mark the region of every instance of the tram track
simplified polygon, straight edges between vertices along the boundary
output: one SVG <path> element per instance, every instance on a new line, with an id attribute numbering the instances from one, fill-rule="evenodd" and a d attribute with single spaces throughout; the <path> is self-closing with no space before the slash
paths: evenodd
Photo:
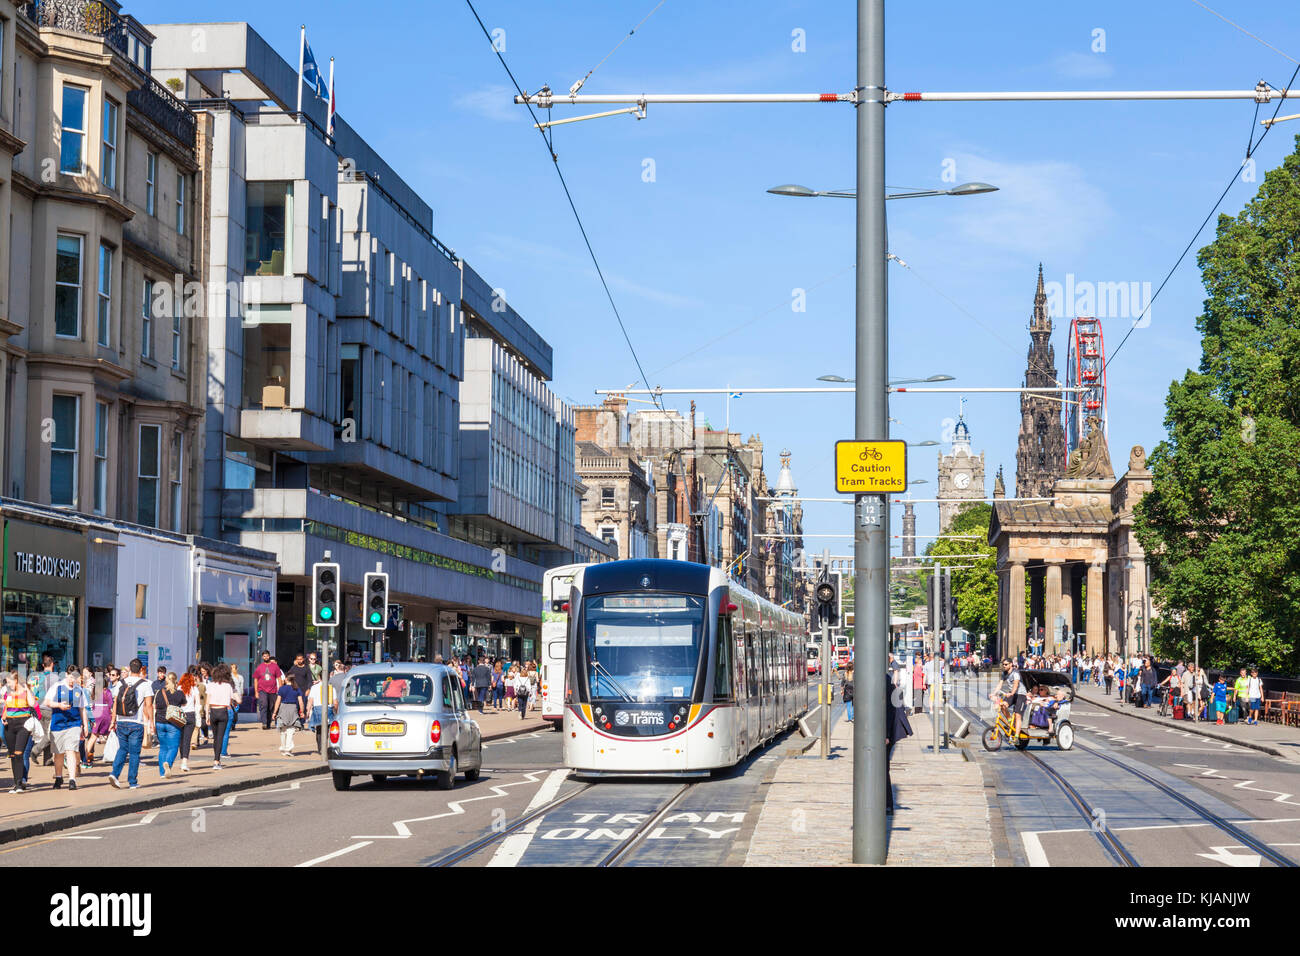
<path id="1" fill-rule="evenodd" d="M 1074 748 L 1089 754 L 1139 779 L 1177 802 L 1220 831 L 1226 834 L 1242 846 L 1278 867 L 1291 868 L 1300 864 L 1270 847 L 1265 843 L 1222 816 L 1212 811 L 1151 775 L 1093 747 L 1079 742 L 1076 735 Z M 1099 816 L 1095 808 L 1057 771 L 1028 749 L 1014 748 L 1047 774 L 1081 814 L 1108 854 L 1122 866 L 1142 866 L 1109 828 L 1098 824 Z M 988 723 L 969 706 L 952 705 L 956 711 L 967 713 L 973 722 L 987 728 Z"/>
<path id="2" fill-rule="evenodd" d="M 534 820 L 551 812 L 594 787 L 595 783 L 584 783 L 573 790 L 525 813 L 519 818 L 487 835 L 440 856 L 426 865 L 430 867 L 442 867 L 453 866 L 470 858 L 498 843 L 506 837 L 524 827 Z"/>
<path id="3" fill-rule="evenodd" d="M 652 829 L 662 821 L 686 793 L 696 784 L 692 781 L 683 784 L 635 829 L 632 835 L 623 841 L 596 864 L 599 867 L 610 867 L 622 865 L 625 860 Z"/>
<path id="4" fill-rule="evenodd" d="M 1097 808 L 1093 807 L 1063 775 L 1026 749 L 1015 748 L 1021 754 L 1032 761 L 1053 783 L 1064 795 L 1088 825 L 1104 851 L 1118 866 L 1137 867 L 1141 865 L 1117 837 L 1103 824 L 1099 826 L 1097 822 L 1103 818 Z M 968 714 L 972 722 L 984 727 L 990 726 L 975 711 L 965 706 L 953 705 L 955 710 Z"/>

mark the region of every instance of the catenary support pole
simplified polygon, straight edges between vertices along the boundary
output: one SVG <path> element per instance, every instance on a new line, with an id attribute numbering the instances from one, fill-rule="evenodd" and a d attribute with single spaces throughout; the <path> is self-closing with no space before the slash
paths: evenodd
<path id="1" fill-rule="evenodd" d="M 887 439 L 888 356 L 886 298 L 884 0 L 858 0 L 856 111 L 857 156 L 856 163 L 855 432 L 857 440 Z M 883 495 L 855 497 L 854 532 L 855 633 L 853 658 L 860 675 L 860 713 L 853 725 L 853 863 L 884 864 L 886 857 L 885 782 L 885 686 L 878 669 L 885 665 L 889 607 L 888 512 Z"/>

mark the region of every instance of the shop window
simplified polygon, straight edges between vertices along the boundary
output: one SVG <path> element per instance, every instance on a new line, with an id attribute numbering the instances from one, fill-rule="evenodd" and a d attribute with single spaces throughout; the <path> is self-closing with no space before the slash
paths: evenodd
<path id="1" fill-rule="evenodd" d="M 291 254 L 292 214 L 292 184 L 283 182 L 248 182 L 246 188 L 247 195 L 246 216 L 246 252 L 245 275 L 281 276 L 289 274 L 288 263 Z"/>
<path id="2" fill-rule="evenodd" d="M 244 407 L 248 409 L 269 409 L 289 407 L 291 392 L 292 342 L 292 318 L 291 307 L 286 305 L 246 306 L 243 320 L 244 356 Z"/>
<path id="3" fill-rule="evenodd" d="M 38 671 L 42 654 L 48 653 L 55 661 L 55 673 L 61 673 L 67 665 L 74 663 L 77 640 L 77 600 L 71 597 L 7 590 L 4 594 L 4 627 L 6 640 L 0 646 L 0 670 Z"/>

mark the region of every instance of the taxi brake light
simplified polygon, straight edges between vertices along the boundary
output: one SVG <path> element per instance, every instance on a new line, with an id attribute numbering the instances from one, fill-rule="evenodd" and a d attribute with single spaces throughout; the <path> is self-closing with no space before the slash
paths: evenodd
<path id="1" fill-rule="evenodd" d="M 340 729 L 338 721 L 332 721 L 329 727 L 329 742 L 336 745 L 339 741 L 340 735 Z"/>
<path id="2" fill-rule="evenodd" d="M 442 730 L 440 722 L 438 720 L 434 720 L 431 725 L 430 732 L 430 742 L 436 745 L 440 742 Z"/>

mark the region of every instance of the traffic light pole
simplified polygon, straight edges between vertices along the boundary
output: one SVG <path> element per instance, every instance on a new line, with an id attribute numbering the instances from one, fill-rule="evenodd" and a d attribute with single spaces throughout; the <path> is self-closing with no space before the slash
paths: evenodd
<path id="1" fill-rule="evenodd" d="M 829 632 L 829 619 L 823 607 L 819 604 L 819 612 L 821 616 L 822 646 L 822 685 L 818 695 L 823 707 L 821 726 L 821 755 L 824 760 L 830 757 L 830 740 L 833 712 L 830 681 L 831 651 Z M 829 549 L 824 549 L 822 560 L 822 569 L 829 569 Z"/>

